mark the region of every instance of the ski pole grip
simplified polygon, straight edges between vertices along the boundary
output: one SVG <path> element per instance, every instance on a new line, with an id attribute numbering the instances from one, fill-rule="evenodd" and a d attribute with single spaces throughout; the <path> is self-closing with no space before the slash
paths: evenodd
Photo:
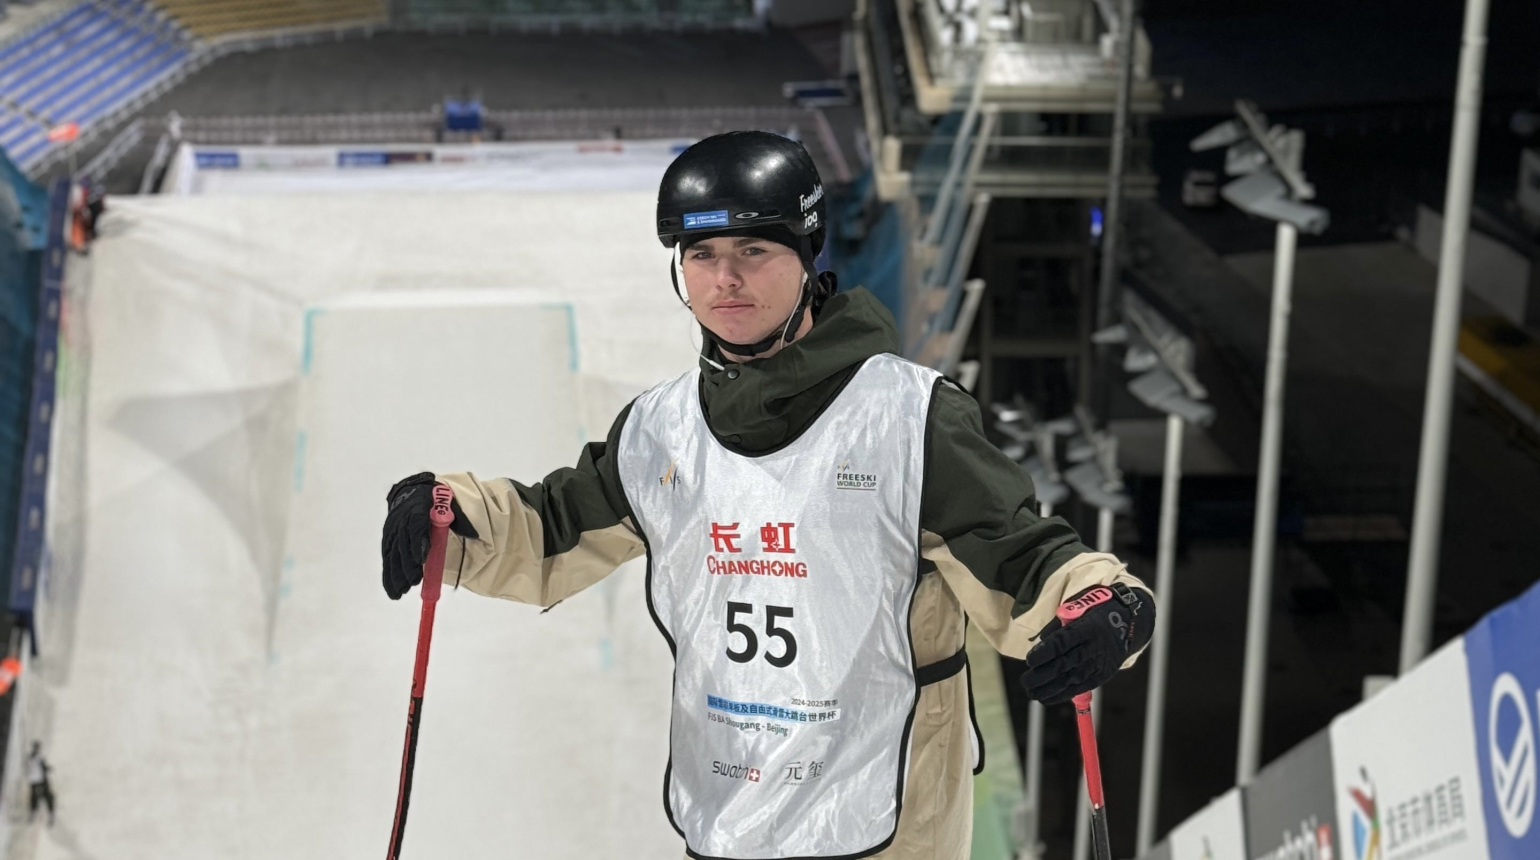
<path id="1" fill-rule="evenodd" d="M 429 513 L 430 525 L 430 547 L 428 557 L 424 565 L 422 588 L 422 599 L 426 602 L 436 602 L 440 597 L 449 526 L 454 518 L 451 506 L 454 492 L 444 483 L 436 483 L 432 489 L 432 506 Z"/>
<path id="2" fill-rule="evenodd" d="M 1078 730 L 1089 798 L 1093 809 L 1101 809 L 1104 805 L 1104 798 L 1095 725 L 1092 710 L 1092 692 L 1088 691 L 1074 696 L 1073 701 L 1076 710 Z"/>

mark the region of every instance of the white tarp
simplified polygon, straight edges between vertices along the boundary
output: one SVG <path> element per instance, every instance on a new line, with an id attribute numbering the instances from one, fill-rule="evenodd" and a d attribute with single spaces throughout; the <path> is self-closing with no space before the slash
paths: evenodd
<path id="1" fill-rule="evenodd" d="M 577 458 L 582 440 L 602 438 L 620 407 L 647 386 L 692 366 L 698 335 L 668 286 L 668 255 L 651 234 L 653 193 L 474 192 L 115 199 L 91 256 L 90 301 L 74 332 L 89 331 L 89 388 L 80 422 L 84 453 L 83 500 L 59 510 L 58 582 L 79 584 L 71 643 L 51 643 L 70 665 L 44 668 L 38 719 L 26 722 L 50 751 L 61 822 L 43 836 L 34 827 L 13 856 L 134 860 L 378 857 L 388 840 L 420 601 L 388 602 L 379 587 L 378 531 L 390 482 L 417 469 L 470 469 L 531 482 Z M 406 851 L 414 857 L 677 858 L 682 848 L 660 809 L 670 672 L 667 650 L 644 609 L 642 571 L 636 563 L 549 613 L 447 590 L 439 611 Z"/>

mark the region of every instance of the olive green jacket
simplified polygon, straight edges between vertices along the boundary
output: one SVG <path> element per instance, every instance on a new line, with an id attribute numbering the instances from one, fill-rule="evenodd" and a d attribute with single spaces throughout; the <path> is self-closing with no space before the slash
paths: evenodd
<path id="1" fill-rule="evenodd" d="M 1023 659 L 1063 599 L 1088 586 L 1118 581 L 1145 588 L 1114 556 L 1091 552 L 1063 519 L 1038 517 L 1033 485 L 1026 473 L 985 438 L 980 411 L 969 393 L 944 382 L 936 387 L 928 418 L 928 450 L 921 501 L 921 570 L 910 618 L 916 665 L 925 666 L 955 654 L 963 644 L 967 616 L 1002 654 Z M 445 570 L 458 572 L 458 584 L 476 593 L 548 607 L 589 586 L 645 551 L 620 484 L 615 454 L 630 407 L 616 418 L 606 440 L 586 445 L 575 468 L 562 468 L 533 485 L 463 473 L 438 475 L 452 490 L 480 539 L 450 542 Z M 898 334 L 891 315 L 868 291 L 857 289 L 831 297 L 807 335 L 771 357 L 739 364 L 724 362 L 713 348 L 702 362 L 701 401 L 713 432 L 726 447 L 754 454 L 779 446 L 801 435 L 870 355 L 898 352 Z M 887 860 L 963 860 L 969 856 L 972 752 L 968 682 L 962 673 L 923 688 L 912 732 L 909 776 L 897 838 L 878 856 Z"/>

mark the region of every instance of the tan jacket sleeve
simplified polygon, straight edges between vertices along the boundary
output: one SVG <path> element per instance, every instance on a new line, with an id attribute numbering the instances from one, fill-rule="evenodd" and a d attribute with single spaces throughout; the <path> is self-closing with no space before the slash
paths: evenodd
<path id="1" fill-rule="evenodd" d="M 962 390 L 944 382 L 936 387 L 929 413 L 927 454 L 921 506 L 921 557 L 936 567 L 964 610 L 998 651 L 1010 657 L 1024 658 L 1063 601 L 1086 587 L 1120 582 L 1149 591 L 1115 556 L 1091 551 L 1063 518 L 1039 516 L 1031 477 L 986 438 L 978 405 Z"/>
<path id="2" fill-rule="evenodd" d="M 557 469 L 538 484 L 526 485 L 503 478 L 483 480 L 470 473 L 441 473 L 436 477 L 450 486 L 463 513 L 479 536 L 475 539 L 450 537 L 445 567 L 445 585 L 463 587 L 477 594 L 548 607 L 598 582 L 625 562 L 645 554 L 644 544 L 636 529 L 618 475 L 615 458 L 620 432 L 630 412 L 629 405 L 616 419 L 605 441 L 586 444 L 576 467 Z"/>
<path id="3" fill-rule="evenodd" d="M 991 589 L 954 557 L 937 534 L 922 532 L 922 557 L 933 563 L 969 617 L 995 648 L 1006 656 L 1022 660 L 1037 643 L 1042 630 L 1053 618 L 1058 606 L 1069 597 L 1088 587 L 1120 583 L 1150 591 L 1142 581 L 1128 572 L 1126 565 L 1109 553 L 1082 552 L 1050 573 L 1043 582 L 1035 600 L 1023 613 L 1013 614 L 1017 599 L 1013 595 Z M 1135 652 L 1123 665 L 1123 669 L 1133 665 L 1141 652 Z"/>
<path id="4" fill-rule="evenodd" d="M 506 479 L 482 480 L 470 473 L 438 474 L 438 479 L 451 487 L 463 512 L 479 534 L 478 540 L 451 535 L 446 555 L 445 584 L 451 587 L 462 587 L 481 595 L 548 607 L 598 582 L 625 562 L 643 555 L 644 546 L 629 516 L 612 525 L 581 532 L 572 547 L 548 547 L 542 513 L 526 502 L 515 483 Z"/>

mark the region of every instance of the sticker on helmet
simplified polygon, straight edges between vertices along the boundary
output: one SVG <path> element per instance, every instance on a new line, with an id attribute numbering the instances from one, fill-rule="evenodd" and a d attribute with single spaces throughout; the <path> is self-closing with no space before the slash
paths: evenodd
<path id="1" fill-rule="evenodd" d="M 729 214 L 728 210 L 717 210 L 708 212 L 688 213 L 683 216 L 684 230 L 727 226 L 729 222 L 728 218 Z"/>
<path id="2" fill-rule="evenodd" d="M 804 195 L 799 195 L 799 203 L 802 212 L 806 212 L 824 197 L 824 190 L 822 184 L 817 184 L 811 193 Z"/>

